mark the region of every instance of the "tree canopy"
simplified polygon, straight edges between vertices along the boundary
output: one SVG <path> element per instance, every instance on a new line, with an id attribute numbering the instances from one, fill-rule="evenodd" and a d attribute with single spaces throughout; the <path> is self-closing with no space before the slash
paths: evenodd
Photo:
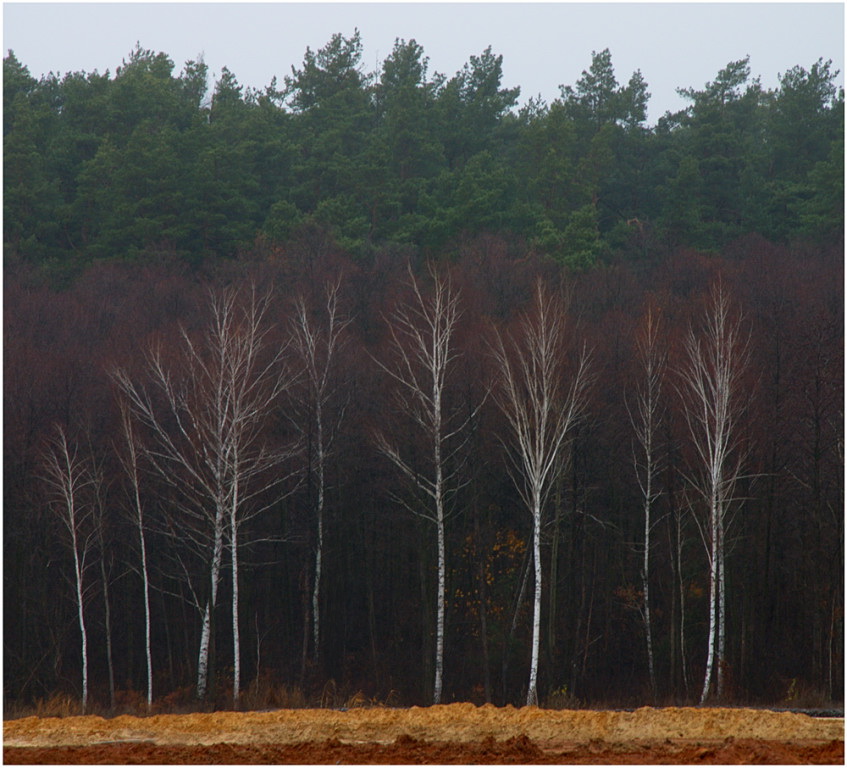
<path id="1" fill-rule="evenodd" d="M 706 85 L 678 89 L 691 103 L 679 113 L 665 115 L 652 127 L 645 122 L 650 88 L 638 69 L 621 85 L 609 49 L 593 53 L 589 67 L 550 104 L 531 101 L 519 108 L 520 89 L 503 87 L 505 61 L 488 46 L 451 77 L 430 71 L 428 58 L 416 40 L 400 40 L 374 73 L 364 69 L 360 32 L 336 34 L 319 50 L 306 49 L 302 65 L 261 91 L 243 87 L 226 66 L 210 89 L 204 60 L 189 60 L 178 74 L 171 57 L 136 46 L 113 75 L 78 72 L 34 78 L 10 50 L 4 61 L 5 245 L 6 257 L 63 264 L 167 252 L 194 264 L 212 255 L 231 257 L 261 241 L 283 246 L 303 227 L 318 227 L 358 259 L 385 245 L 408 245 L 431 257 L 449 249 L 466 234 L 489 232 L 519 238 L 543 255 L 582 270 L 620 253 L 639 253 L 647 236 L 653 251 L 680 246 L 717 250 L 739 236 L 755 232 L 778 242 L 839 237 L 843 232 L 843 184 L 839 183 L 843 143 L 843 92 L 836 88 L 832 62 L 821 60 L 783 72 L 777 88 L 767 92 L 751 74 L 749 58 L 729 63 Z"/>

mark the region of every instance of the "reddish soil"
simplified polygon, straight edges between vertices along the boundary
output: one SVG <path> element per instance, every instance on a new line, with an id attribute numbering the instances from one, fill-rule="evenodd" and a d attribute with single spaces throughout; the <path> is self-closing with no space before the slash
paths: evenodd
<path id="1" fill-rule="evenodd" d="M 266 712 L 116 717 L 23 718 L 4 722 L 4 762 L 8 764 L 582 764 L 844 764 L 844 718 L 813 718 L 803 715 L 746 709 L 644 708 L 633 712 L 549 710 L 455 704 L 428 708 L 331 710 L 282 710 Z"/>

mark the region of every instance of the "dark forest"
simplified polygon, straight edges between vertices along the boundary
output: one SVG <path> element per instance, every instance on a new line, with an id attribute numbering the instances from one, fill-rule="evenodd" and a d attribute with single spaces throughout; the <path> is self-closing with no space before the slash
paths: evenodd
<path id="1" fill-rule="evenodd" d="M 34 78 L 11 51 L 4 60 L 4 704 L 9 709 L 72 706 L 107 711 L 467 702 L 565 707 L 717 702 L 810 707 L 843 701 L 843 322 L 843 99 L 829 61 L 792 68 L 771 92 L 751 78 L 747 60 L 731 62 L 704 86 L 680 88 L 690 105 L 647 126 L 648 85 L 637 71 L 621 86 L 607 49 L 549 105 L 501 87 L 503 60 L 488 48 L 452 77 L 430 72 L 422 47 L 399 39 L 377 73 L 365 72 L 358 33 L 337 36 L 265 90 L 244 89 L 227 69 L 209 91 L 204 61 L 188 61 L 178 75 L 169 56 L 136 47 L 113 75 L 80 72 Z"/>

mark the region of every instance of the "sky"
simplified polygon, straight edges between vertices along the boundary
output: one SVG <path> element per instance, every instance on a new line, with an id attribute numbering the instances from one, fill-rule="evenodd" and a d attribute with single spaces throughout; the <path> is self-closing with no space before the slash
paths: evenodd
<path id="1" fill-rule="evenodd" d="M 592 53 L 609 48 L 618 83 L 625 85 L 634 71 L 640 69 L 649 89 L 648 122 L 653 123 L 667 110 L 676 111 L 689 103 L 675 92 L 677 88 L 704 88 L 727 64 L 749 55 L 751 72 L 767 88 L 778 87 L 779 75 L 798 64 L 807 70 L 820 58 L 831 59 L 843 86 L 844 54 L 844 4 L 840 2 L 807 3 L 570 2 L 427 2 L 302 2 L 298 3 L 166 2 L 142 3 L 3 2 L 3 43 L 34 76 L 72 71 L 113 73 L 136 45 L 169 55 L 178 74 L 185 62 L 202 55 L 210 71 L 210 88 L 225 65 L 244 86 L 263 89 L 275 75 L 281 83 L 293 66 L 300 68 L 307 46 L 316 52 L 337 32 L 349 37 L 357 27 L 363 39 L 363 69 L 377 71 L 398 38 L 418 41 L 429 60 L 429 70 L 451 77 L 488 46 L 503 59 L 503 87 L 521 86 L 520 104 L 539 96 L 549 102 L 559 96 L 559 85 L 574 85 L 590 65 Z"/>

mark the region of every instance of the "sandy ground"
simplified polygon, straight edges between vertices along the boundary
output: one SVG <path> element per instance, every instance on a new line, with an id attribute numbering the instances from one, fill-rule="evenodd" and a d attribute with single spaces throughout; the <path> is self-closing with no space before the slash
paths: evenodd
<path id="1" fill-rule="evenodd" d="M 3 722 L 4 764 L 135 763 L 160 764 L 334 764 L 338 763 L 439 764 L 646 764 L 669 763 L 761 764 L 844 763 L 844 718 L 813 718 L 800 714 L 749 709 L 643 708 L 633 712 L 537 709 L 453 704 L 411 709 L 365 708 L 346 711 L 309 709 L 243 713 L 229 712 L 183 715 L 44 718 L 31 717 Z"/>

